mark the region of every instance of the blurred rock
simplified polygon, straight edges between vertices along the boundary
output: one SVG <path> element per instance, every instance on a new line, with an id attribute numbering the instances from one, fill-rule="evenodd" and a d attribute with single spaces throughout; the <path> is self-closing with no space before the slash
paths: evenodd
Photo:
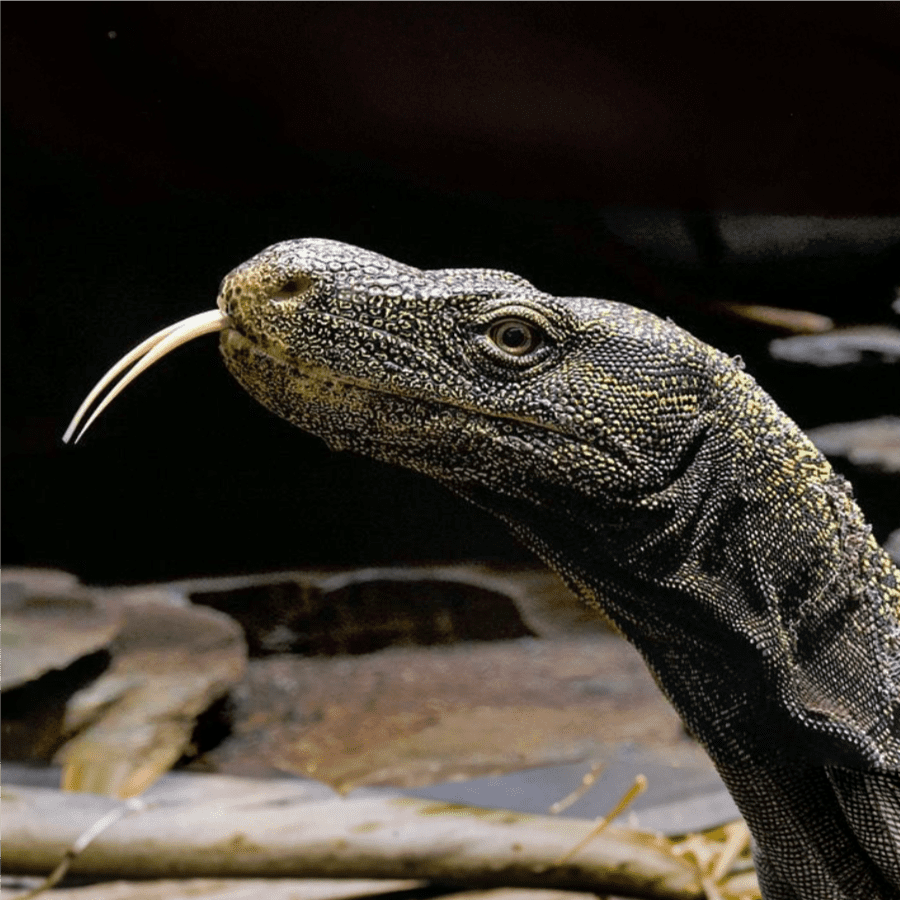
<path id="1" fill-rule="evenodd" d="M 232 733 L 226 740 L 199 758 L 194 766 L 229 774 L 256 777 L 282 771 L 316 778 L 343 790 L 359 784 L 404 787 L 498 775 L 531 767 L 569 764 L 584 759 L 606 758 L 611 746 L 629 743 L 670 755 L 682 753 L 700 766 L 711 765 L 699 747 L 687 737 L 674 710 L 666 703 L 638 654 L 621 638 L 599 629 L 592 636 L 467 643 L 437 647 L 394 647 L 359 656 L 303 657 L 288 654 L 250 661 L 247 675 L 232 693 Z"/>
<path id="2" fill-rule="evenodd" d="M 769 345 L 770 354 L 779 361 L 823 367 L 834 367 L 856 365 L 862 363 L 894 364 L 900 361 L 900 330 L 889 326 L 873 325 L 837 329 L 823 334 L 811 335 L 800 335 L 772 340 Z"/>
<path id="3" fill-rule="evenodd" d="M 854 465 L 867 470 L 885 474 L 900 474 L 900 417 L 886 416 L 881 418 L 856 422 L 831 424 L 807 430 L 807 434 L 816 446 L 827 456 L 844 458 Z"/>
<path id="4" fill-rule="evenodd" d="M 4 571 L 2 578 L 3 616 L 3 669 L 2 690 L 7 691 L 33 680 L 51 670 L 64 670 L 75 661 L 108 646 L 120 629 L 122 622 L 122 611 L 101 591 L 88 589 L 70 574 L 56 570 L 10 568 Z"/>
<path id="5" fill-rule="evenodd" d="M 246 647 L 240 626 L 229 617 L 212 609 L 190 606 L 182 608 L 166 603 L 126 603 L 123 627 L 111 648 L 111 667 L 93 683 L 73 696 L 67 706 L 64 729 L 77 734 L 60 749 L 55 758 L 63 764 L 62 788 L 121 797 L 135 796 L 171 768 L 188 749 L 197 717 L 241 679 L 246 663 Z"/>
<path id="6" fill-rule="evenodd" d="M 495 568 L 477 563 L 437 566 L 377 567 L 339 571 L 299 571 L 174 582 L 166 587 L 194 602 L 226 612 L 244 626 L 251 655 L 258 656 L 289 652 L 316 655 L 362 654 L 393 646 L 434 646 L 468 641 L 507 640 L 530 636 L 544 637 L 594 633 L 605 626 L 602 615 L 578 601 L 555 574 L 537 567 Z"/>
<path id="7" fill-rule="evenodd" d="M 896 565 L 900 566 L 900 528 L 890 534 L 883 545 L 885 550 L 895 563 Z"/>

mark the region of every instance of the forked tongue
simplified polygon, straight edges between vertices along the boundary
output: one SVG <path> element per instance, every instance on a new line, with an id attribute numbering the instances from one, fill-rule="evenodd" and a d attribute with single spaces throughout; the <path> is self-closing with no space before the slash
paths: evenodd
<path id="1" fill-rule="evenodd" d="M 150 366 L 176 348 L 198 337 L 225 329 L 230 325 L 229 317 L 217 309 L 195 315 L 165 328 L 148 338 L 118 361 L 100 380 L 85 399 L 74 416 L 62 438 L 67 444 L 78 430 L 74 443 L 78 442 L 101 413 L 124 388 Z M 94 410 L 87 422 L 79 429 L 80 424 L 95 401 L 123 372 L 126 372 Z"/>

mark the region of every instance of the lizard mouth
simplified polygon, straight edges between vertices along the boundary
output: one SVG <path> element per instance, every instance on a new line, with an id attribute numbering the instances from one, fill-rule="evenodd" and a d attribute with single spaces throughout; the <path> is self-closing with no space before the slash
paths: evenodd
<path id="1" fill-rule="evenodd" d="M 243 383 L 228 358 L 236 351 L 248 351 L 256 356 L 270 360 L 287 369 L 296 376 L 330 385 L 337 384 L 368 393 L 397 396 L 396 392 L 392 391 L 373 382 L 344 372 L 339 372 L 323 363 L 308 359 L 302 360 L 291 356 L 273 343 L 262 343 L 246 333 L 232 320 L 223 328 L 227 333 L 223 336 L 222 347 L 226 365 L 239 382 Z M 421 400 L 428 399 L 420 396 Z M 250 390 L 245 384 L 245 389 Z"/>
<path id="2" fill-rule="evenodd" d="M 125 388 L 150 367 L 177 348 L 203 335 L 225 331 L 232 340 L 299 372 L 303 368 L 273 348 L 264 348 L 241 332 L 232 318 L 217 308 L 192 316 L 168 326 L 146 339 L 120 359 L 103 375 L 84 400 L 73 417 L 63 436 L 63 442 L 77 444 L 100 415 Z M 371 386 L 360 384 L 354 379 L 347 379 L 348 384 L 359 389 L 372 389 Z"/>
<path id="3" fill-rule="evenodd" d="M 64 442 L 78 443 L 93 423 L 119 393 L 143 372 L 168 353 L 200 336 L 233 328 L 232 320 L 224 313 L 217 309 L 195 315 L 170 325 L 148 338 L 120 359 L 98 382 L 88 395 L 75 414 L 63 437 Z M 96 406 L 85 423 L 81 424 L 95 403 L 108 387 L 110 392 Z"/>
<path id="4" fill-rule="evenodd" d="M 263 347 L 243 333 L 237 326 L 234 319 L 218 308 L 192 316 L 168 326 L 146 339 L 120 359 L 103 375 L 84 400 L 69 424 L 63 436 L 63 442 L 77 444 L 102 413 L 125 388 L 155 363 L 179 347 L 203 335 L 225 331 L 235 344 L 245 346 L 300 373 L 305 368 L 272 347 Z M 339 378 L 330 372 L 332 381 L 340 381 L 359 390 L 380 391 L 353 378 Z M 306 368 L 305 374 L 312 377 L 312 368 Z"/>
<path id="5" fill-rule="evenodd" d="M 317 366 L 304 366 L 282 354 L 275 347 L 264 347 L 242 332 L 233 318 L 217 308 L 192 316 L 168 326 L 146 339 L 120 359 L 103 375 L 84 400 L 73 417 L 63 436 L 63 442 L 77 444 L 100 415 L 125 388 L 155 363 L 179 347 L 203 335 L 226 331 L 227 338 L 314 380 Z M 361 379 L 329 371 L 327 382 L 337 382 L 359 391 L 383 394 L 391 393 Z M 483 409 L 471 409 L 470 412 L 477 413 L 491 419 L 513 419 L 544 431 L 551 431 L 566 436 L 562 430 L 547 423 L 536 423 L 523 416 L 490 413 Z M 419 401 L 448 405 L 433 397 L 419 397 Z"/>

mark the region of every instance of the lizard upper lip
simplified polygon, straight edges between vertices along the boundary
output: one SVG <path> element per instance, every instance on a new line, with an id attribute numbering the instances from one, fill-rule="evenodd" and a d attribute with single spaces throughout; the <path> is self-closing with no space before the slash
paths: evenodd
<path id="1" fill-rule="evenodd" d="M 448 399 L 411 390 L 401 394 L 388 388 L 357 377 L 336 371 L 323 364 L 310 361 L 307 365 L 279 351 L 277 347 L 263 346 L 247 335 L 232 321 L 231 326 L 224 331 L 224 341 L 231 341 L 250 347 L 258 353 L 276 361 L 309 378 L 314 378 L 327 374 L 327 380 L 345 385 L 354 389 L 384 396 L 401 397 L 421 403 L 430 403 L 436 406 L 459 408 L 457 404 Z M 516 421 L 541 431 L 550 431 L 567 440 L 577 440 L 574 436 L 552 423 L 538 422 L 528 417 L 472 406 L 468 411 L 490 420 L 507 420 Z"/>

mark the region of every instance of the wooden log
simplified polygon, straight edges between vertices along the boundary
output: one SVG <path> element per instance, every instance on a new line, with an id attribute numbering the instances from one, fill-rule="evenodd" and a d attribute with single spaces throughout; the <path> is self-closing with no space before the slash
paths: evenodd
<path id="1" fill-rule="evenodd" d="M 685 900 L 704 897 L 696 867 L 673 854 L 666 839 L 610 827 L 562 865 L 555 864 L 593 829 L 594 822 L 523 814 L 418 799 L 374 796 L 305 802 L 288 794 L 281 800 L 236 794 L 189 805 L 156 805 L 121 820 L 100 836 L 73 862 L 70 873 L 100 878 L 226 877 L 422 879 L 483 887 L 510 886 L 608 893 L 631 897 Z M 35 874 L 49 872 L 84 831 L 115 807 L 117 802 L 103 797 L 12 785 L 3 788 L 2 805 L 6 872 Z"/>

